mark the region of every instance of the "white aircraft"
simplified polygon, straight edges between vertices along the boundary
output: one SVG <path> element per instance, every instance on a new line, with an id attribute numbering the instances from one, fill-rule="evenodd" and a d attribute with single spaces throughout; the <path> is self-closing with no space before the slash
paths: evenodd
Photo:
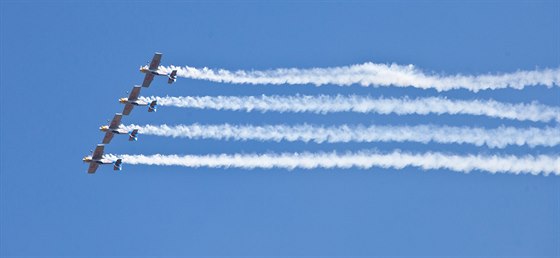
<path id="1" fill-rule="evenodd" d="M 144 87 L 149 87 L 151 82 L 153 79 L 155 75 L 162 76 L 167 76 L 168 78 L 168 83 L 171 84 L 176 81 L 177 70 L 173 70 L 170 74 L 164 71 L 159 69 L 159 65 L 161 60 L 162 53 L 160 53 L 156 52 L 152 60 L 149 65 L 150 66 L 143 66 L 139 68 L 141 72 L 146 74 L 142 85 Z"/>
<path id="2" fill-rule="evenodd" d="M 129 136 L 129 141 L 136 141 L 137 139 L 138 129 L 134 129 L 133 131 L 129 132 L 119 127 L 121 123 L 122 114 L 118 113 L 117 112 L 114 117 L 109 126 L 105 125 L 100 127 L 100 130 L 106 133 L 102 142 L 103 144 L 107 144 L 110 143 L 111 139 L 112 139 L 114 134 L 128 134 Z"/>
<path id="3" fill-rule="evenodd" d="M 83 158 L 83 162 L 88 163 L 89 163 L 88 173 L 92 174 L 95 173 L 99 165 L 108 164 L 114 164 L 113 169 L 116 170 L 121 170 L 122 168 L 122 159 L 118 159 L 115 161 L 111 161 L 113 160 L 103 158 L 104 144 L 98 144 L 95 150 L 92 155 L 93 156 L 87 156 Z"/>
<path id="4" fill-rule="evenodd" d="M 148 106 L 148 112 L 156 112 L 157 110 L 157 101 L 155 100 L 150 103 L 145 101 L 139 100 L 138 97 L 140 93 L 140 91 L 142 87 L 140 86 L 134 86 L 128 98 L 120 98 L 119 101 L 120 103 L 125 104 L 125 106 L 122 114 L 125 115 L 129 115 L 132 110 L 134 106 Z"/>

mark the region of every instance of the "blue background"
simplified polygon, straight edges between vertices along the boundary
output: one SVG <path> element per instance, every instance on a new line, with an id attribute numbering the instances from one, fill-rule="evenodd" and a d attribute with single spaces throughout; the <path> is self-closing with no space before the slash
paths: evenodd
<path id="1" fill-rule="evenodd" d="M 421 256 L 560 256 L 560 176 L 494 175 L 483 172 L 459 173 L 446 170 L 392 169 L 242 170 L 124 165 L 124 170 L 116 174 L 109 166 L 101 167 L 95 175 L 88 175 L 81 159 L 103 138 L 98 128 L 124 107 L 116 101 L 144 78 L 137 68 L 149 61 L 156 50 L 164 53 L 162 64 L 235 69 L 266 69 L 282 67 L 316 67 L 337 66 L 368 62 L 414 64 L 427 72 L 477 74 L 560 67 L 560 5 L 558 1 L 480 1 L 458 2 L 429 1 L 281 2 L 264 3 L 252 2 L 115 1 L 94 3 L 3 1 L 1 5 L 1 89 L 0 93 L 1 123 L 1 229 L 0 256 Z M 560 154 L 559 148 L 516 146 L 500 149 L 453 144 L 385 143 L 355 143 L 335 144 L 216 141 L 175 139 L 140 135 L 138 142 L 129 143 L 123 136 L 116 136 L 105 152 L 120 154 L 185 154 L 376 150 L 387 151 L 398 149 L 413 152 L 437 151 L 464 154 Z M 425 123 L 493 128 L 503 124 L 520 127 L 556 126 L 556 122 L 532 123 L 473 116 L 406 116 L 342 113 L 325 115 L 233 112 L 160 107 L 156 114 L 137 107 L 123 122 L 141 124 L 280 124 L 363 124 L 412 125 Z M 462 90 L 439 93 L 433 90 L 370 87 L 230 85 L 181 78 L 170 87 L 163 78 L 155 78 L 152 86 L 141 93 L 146 96 L 298 94 L 354 94 L 391 97 L 444 96 L 455 99 L 493 99 L 512 103 L 536 101 L 553 106 L 560 106 L 560 88 L 531 87 L 521 91 L 508 89 L 475 93 Z"/>

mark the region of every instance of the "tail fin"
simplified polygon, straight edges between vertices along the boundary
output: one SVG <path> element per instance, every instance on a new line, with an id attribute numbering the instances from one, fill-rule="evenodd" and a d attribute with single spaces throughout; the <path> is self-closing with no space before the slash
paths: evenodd
<path id="1" fill-rule="evenodd" d="M 177 70 L 173 70 L 169 76 L 168 83 L 171 84 L 176 81 L 177 75 L 176 77 L 177 73 Z"/>
<path id="2" fill-rule="evenodd" d="M 137 141 L 138 129 L 135 129 L 129 133 L 129 141 Z"/>
<path id="3" fill-rule="evenodd" d="M 113 170 L 120 170 L 118 171 L 122 170 L 122 159 L 117 159 L 114 165 Z"/>
<path id="4" fill-rule="evenodd" d="M 157 110 L 157 100 L 155 100 L 151 102 L 148 108 L 148 112 L 156 112 Z"/>

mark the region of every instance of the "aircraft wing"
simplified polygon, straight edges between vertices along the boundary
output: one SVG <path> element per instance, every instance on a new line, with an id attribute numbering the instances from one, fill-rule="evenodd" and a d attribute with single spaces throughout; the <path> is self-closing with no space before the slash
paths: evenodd
<path id="1" fill-rule="evenodd" d="M 106 133 L 103 139 L 102 143 L 105 144 L 111 143 L 110 142 L 113 137 L 114 133 L 110 132 L 106 132 Z"/>
<path id="2" fill-rule="evenodd" d="M 127 103 L 124 108 L 123 113 L 123 115 L 129 115 L 133 108 L 135 106 L 129 103 Z"/>
<path id="3" fill-rule="evenodd" d="M 150 64 L 149 69 L 152 70 L 157 70 L 157 69 L 159 66 L 161 59 L 162 54 L 157 52 L 156 52 Z"/>
<path id="4" fill-rule="evenodd" d="M 150 73 L 146 73 L 144 80 L 142 84 L 143 87 L 149 87 L 154 77 L 154 75 Z"/>
<path id="5" fill-rule="evenodd" d="M 98 144 L 93 154 L 92 155 L 92 159 L 101 159 L 103 155 L 104 149 L 104 145 L 102 144 Z"/>
<path id="6" fill-rule="evenodd" d="M 118 113 L 116 113 L 113 119 L 110 124 L 109 128 L 113 129 L 118 128 L 121 123 L 122 114 Z"/>
<path id="7" fill-rule="evenodd" d="M 142 86 L 134 86 L 134 87 L 131 92 L 128 98 L 129 101 L 137 100 L 140 93 L 141 87 Z"/>
<path id="8" fill-rule="evenodd" d="M 99 165 L 99 164 L 92 162 L 91 162 L 88 169 L 88 173 L 92 174 L 95 173 Z"/>

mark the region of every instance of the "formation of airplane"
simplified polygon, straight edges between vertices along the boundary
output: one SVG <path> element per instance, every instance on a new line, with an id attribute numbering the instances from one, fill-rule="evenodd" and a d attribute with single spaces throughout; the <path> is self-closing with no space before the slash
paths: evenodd
<path id="1" fill-rule="evenodd" d="M 137 141 L 138 137 L 138 129 L 133 129 L 132 131 L 128 131 L 120 127 L 122 116 L 130 114 L 134 106 L 148 106 L 148 112 L 157 112 L 157 102 L 156 100 L 149 102 L 139 99 L 140 93 L 142 87 L 149 87 L 155 75 L 168 77 L 168 84 L 171 84 L 176 81 L 177 75 L 177 70 L 174 70 L 169 74 L 159 67 L 162 55 L 161 53 L 156 52 L 149 65 L 150 66 L 142 66 L 139 71 L 146 74 L 145 75 L 142 86 L 135 85 L 127 98 L 120 98 L 119 102 L 125 105 L 122 113 L 116 113 L 112 121 L 107 125 L 102 126 L 98 129 L 105 133 L 102 143 L 97 145 L 91 156 L 87 156 L 83 158 L 83 162 L 89 163 L 88 171 L 89 175 L 95 173 L 99 165 L 109 164 L 113 164 L 113 170 L 121 171 L 123 160 L 121 159 L 114 160 L 105 158 L 103 156 L 105 144 L 110 143 L 115 133 L 116 134 L 127 134 L 129 137 L 129 141 Z"/>

